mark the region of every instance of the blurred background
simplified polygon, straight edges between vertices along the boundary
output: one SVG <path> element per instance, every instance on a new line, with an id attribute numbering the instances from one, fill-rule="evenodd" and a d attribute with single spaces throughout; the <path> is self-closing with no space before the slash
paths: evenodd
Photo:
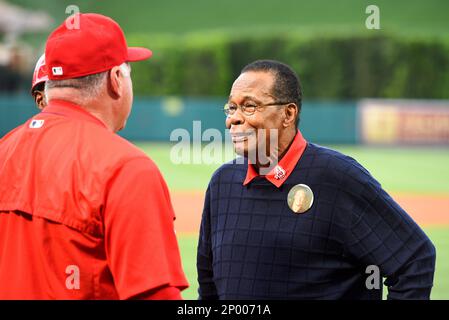
<path id="1" fill-rule="evenodd" d="M 187 131 L 191 141 L 200 140 L 202 132 L 211 128 L 220 130 L 226 140 L 222 108 L 234 80 L 245 65 L 257 59 L 276 59 L 291 65 L 299 75 L 303 86 L 304 98 L 300 129 L 308 141 L 329 146 L 354 157 L 367 168 L 423 228 L 437 247 L 437 269 L 432 299 L 449 299 L 449 0 L 411 1 L 313 0 L 246 1 L 238 0 L 216 1 L 198 0 L 106 1 L 0 0 L 0 137 L 38 112 L 29 93 L 34 65 L 45 49 L 45 41 L 50 32 L 74 11 L 66 10 L 69 5 L 75 5 L 83 12 L 95 12 L 110 16 L 123 27 L 129 45 L 144 46 L 153 50 L 154 55 L 150 60 L 133 64 L 132 73 L 135 97 L 133 111 L 126 128 L 120 134 L 144 150 L 158 164 L 168 183 L 177 217 L 176 224 L 184 264 L 191 286 L 183 295 L 188 299 L 196 299 L 196 246 L 205 189 L 212 174 L 221 163 L 232 158 L 232 152 L 216 163 L 174 163 L 169 156 L 177 139 L 170 139 L 173 130 L 181 128 Z M 369 4 L 379 7 L 379 29 L 368 29 L 366 24 L 373 12 L 365 12 Z M 200 135 L 194 133 L 193 121 L 201 121 Z"/>

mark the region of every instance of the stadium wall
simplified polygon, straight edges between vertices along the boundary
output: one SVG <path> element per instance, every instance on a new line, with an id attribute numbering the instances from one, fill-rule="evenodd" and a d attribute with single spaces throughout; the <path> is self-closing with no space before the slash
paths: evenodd
<path id="1" fill-rule="evenodd" d="M 222 111 L 223 106 L 226 100 L 218 98 L 185 98 L 168 97 L 164 98 L 135 98 L 132 112 L 125 129 L 119 134 L 132 141 L 170 141 L 170 135 L 176 129 L 183 129 L 187 131 L 192 140 L 199 140 L 206 129 L 218 129 L 223 137 L 225 137 L 225 117 Z M 356 127 L 356 102 L 305 102 L 302 109 L 300 126 L 305 138 L 320 143 L 344 143 L 350 144 L 358 142 Z M 24 95 L 20 96 L 0 97 L 0 136 L 2 136 L 31 117 L 38 112 L 30 96 Z M 198 128 L 201 132 L 198 135 Z"/>
<path id="2" fill-rule="evenodd" d="M 302 109 L 300 127 L 303 134 L 309 141 L 325 144 L 355 144 L 360 143 L 378 145 L 449 145 L 449 101 L 445 100 L 434 101 L 428 100 L 390 100 L 373 99 L 353 101 L 305 101 Z M 154 98 L 134 98 L 133 110 L 126 127 L 120 134 L 131 141 L 156 141 L 167 142 L 171 140 L 177 142 L 180 135 L 173 132 L 181 132 L 191 140 L 200 140 L 207 129 L 217 129 L 222 137 L 227 137 L 225 133 L 225 117 L 222 110 L 226 98 L 180 98 L 176 97 Z M 2 136 L 38 112 L 31 98 L 27 95 L 0 97 L 0 136 Z"/>

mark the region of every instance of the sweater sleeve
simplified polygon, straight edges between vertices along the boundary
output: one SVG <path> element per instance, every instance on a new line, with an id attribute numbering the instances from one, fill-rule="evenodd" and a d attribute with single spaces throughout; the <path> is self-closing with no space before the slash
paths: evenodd
<path id="1" fill-rule="evenodd" d="M 351 220 L 347 232 L 347 241 L 345 249 L 349 254 L 364 266 L 373 265 L 378 266 L 382 277 L 386 277 L 385 284 L 388 288 L 388 299 L 429 299 L 433 282 L 436 254 L 435 247 L 423 231 L 403 209 L 385 192 L 377 181 L 364 170 L 355 168 L 351 174 L 347 186 L 353 200 L 353 206 L 351 212 Z"/>
<path id="2" fill-rule="evenodd" d="M 213 261 L 211 243 L 211 232 L 210 217 L 211 213 L 210 198 L 210 184 L 206 192 L 205 201 L 202 217 L 198 247 L 197 252 L 197 267 L 199 287 L 198 291 L 200 300 L 214 300 L 218 298 L 216 287 L 213 278 L 213 272 L 212 265 Z"/>

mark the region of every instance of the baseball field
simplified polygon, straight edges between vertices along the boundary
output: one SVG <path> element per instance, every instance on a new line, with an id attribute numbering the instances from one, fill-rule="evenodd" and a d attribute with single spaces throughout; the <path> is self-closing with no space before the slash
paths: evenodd
<path id="1" fill-rule="evenodd" d="M 437 249 L 437 264 L 432 299 L 449 299 L 449 231 L 449 149 L 433 148 L 379 148 L 360 146 L 329 146 L 355 158 L 370 171 L 393 196 L 424 230 L 433 242 Z M 208 165 L 202 164 L 186 164 L 174 165 L 170 159 L 170 144 L 156 143 L 144 143 L 140 142 L 135 144 L 146 152 L 157 164 L 161 170 L 168 184 L 171 191 L 172 200 L 177 217 L 175 224 L 180 246 L 184 268 L 191 286 L 182 294 L 185 299 L 197 299 L 196 262 L 196 247 L 205 189 L 212 174 L 219 164 Z"/>

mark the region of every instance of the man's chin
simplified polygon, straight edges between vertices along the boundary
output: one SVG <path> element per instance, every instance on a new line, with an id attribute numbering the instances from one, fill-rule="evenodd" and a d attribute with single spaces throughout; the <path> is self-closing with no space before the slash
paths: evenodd
<path id="1" fill-rule="evenodd" d="M 234 151 L 237 155 L 245 157 L 247 157 L 248 153 L 248 151 L 246 149 L 238 147 L 234 145 Z"/>
<path id="2" fill-rule="evenodd" d="M 114 132 L 118 132 L 122 130 L 126 127 L 126 122 L 128 121 L 126 121 Z"/>
<path id="3" fill-rule="evenodd" d="M 257 163 L 257 155 L 256 151 L 251 150 L 247 150 L 249 149 L 243 147 L 239 148 L 238 146 L 234 146 L 234 150 L 237 155 L 244 157 L 248 159 L 250 163 Z"/>
<path id="4" fill-rule="evenodd" d="M 267 172 L 271 170 L 277 163 L 278 162 L 273 162 L 271 158 L 266 155 L 262 154 L 257 154 L 257 149 L 250 149 L 243 147 L 241 147 L 234 145 L 234 150 L 237 155 L 242 156 L 248 159 L 249 163 L 256 164 L 256 163 L 262 167 L 267 169 Z"/>

